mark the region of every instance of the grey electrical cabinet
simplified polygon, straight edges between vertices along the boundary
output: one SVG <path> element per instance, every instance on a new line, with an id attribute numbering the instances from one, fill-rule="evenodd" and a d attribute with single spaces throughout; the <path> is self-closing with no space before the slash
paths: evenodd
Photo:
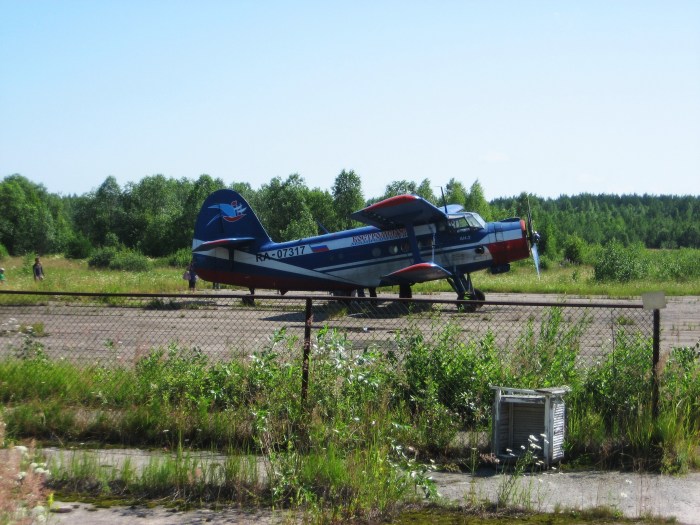
<path id="1" fill-rule="evenodd" d="M 563 459 L 566 422 L 564 395 L 569 391 L 569 387 L 542 388 L 534 390 L 492 386 L 495 393 L 494 399 L 492 429 L 492 452 L 501 461 L 515 460 L 530 450 L 548 466 Z"/>

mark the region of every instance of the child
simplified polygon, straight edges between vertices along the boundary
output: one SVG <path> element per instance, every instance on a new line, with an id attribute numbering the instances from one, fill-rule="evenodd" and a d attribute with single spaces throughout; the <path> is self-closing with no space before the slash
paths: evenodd
<path id="1" fill-rule="evenodd" d="M 42 265 L 39 257 L 36 257 L 35 262 L 33 266 L 33 270 L 34 280 L 37 281 L 43 280 L 44 278 L 43 266 Z"/>
<path id="2" fill-rule="evenodd" d="M 0 268 L 0 285 L 3 285 L 6 279 L 5 274 L 5 270 L 4 268 Z"/>

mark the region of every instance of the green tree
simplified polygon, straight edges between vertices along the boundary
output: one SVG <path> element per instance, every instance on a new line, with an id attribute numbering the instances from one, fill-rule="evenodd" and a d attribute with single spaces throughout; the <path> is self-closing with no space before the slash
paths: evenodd
<path id="1" fill-rule="evenodd" d="M 336 231 L 341 228 L 338 227 L 340 219 L 336 213 L 333 196 L 328 191 L 315 188 L 308 191 L 306 196 L 306 200 L 314 226 L 316 232 L 319 234 L 320 226 L 329 231 Z M 308 227 L 303 230 L 308 232 Z"/>
<path id="2" fill-rule="evenodd" d="M 102 184 L 94 191 L 75 201 L 73 207 L 73 216 L 75 228 L 95 246 L 104 246 L 107 235 L 111 233 L 121 238 L 123 236 L 126 223 L 126 214 L 124 207 L 122 190 L 114 176 L 108 176 Z"/>
<path id="3" fill-rule="evenodd" d="M 185 180 L 178 181 L 159 174 L 143 178 L 136 184 L 128 184 L 125 190 L 125 209 L 127 213 L 126 223 L 128 228 L 122 240 L 128 247 L 137 249 L 150 256 L 164 256 L 174 252 L 176 247 L 172 236 L 178 226 L 178 220 L 182 215 L 182 204 L 186 199 L 186 194 L 183 190 L 187 185 Z"/>
<path id="4" fill-rule="evenodd" d="M 202 205 L 209 194 L 217 190 L 225 188 L 224 182 L 220 178 L 215 179 L 206 174 L 202 174 L 192 183 L 188 181 L 182 181 L 182 191 L 185 196 L 179 215 L 174 222 L 175 226 L 171 236 L 171 253 L 183 248 L 191 246 L 194 230 L 194 226 Z"/>
<path id="5" fill-rule="evenodd" d="M 432 188 L 431 182 L 426 178 L 421 182 L 416 191 L 416 194 L 420 196 L 429 202 L 433 204 L 438 204 L 439 202 Z"/>
<path id="6" fill-rule="evenodd" d="M 467 192 L 463 184 L 454 178 L 452 178 L 447 184 L 444 191 L 445 202 L 448 204 L 456 204 L 464 206 L 466 202 L 467 198 Z"/>
<path id="7" fill-rule="evenodd" d="M 260 189 L 257 201 L 256 212 L 271 238 L 277 241 L 291 240 L 288 235 L 297 238 L 316 235 L 317 229 L 307 199 L 309 191 L 303 178 L 297 174 L 291 174 L 284 182 L 280 177 L 276 177 L 267 185 L 263 185 Z"/>
<path id="8" fill-rule="evenodd" d="M 394 181 L 387 185 L 385 192 L 382 198 L 384 199 L 389 198 L 395 196 L 406 194 L 415 194 L 417 190 L 416 182 L 411 181 L 401 180 L 399 181 Z"/>
<path id="9" fill-rule="evenodd" d="M 486 221 L 491 220 L 491 213 L 490 206 L 484 195 L 483 189 L 477 178 L 476 180 L 472 185 L 465 199 L 464 204 L 466 210 L 475 212 L 481 215 Z"/>
<path id="10" fill-rule="evenodd" d="M 333 205 L 336 217 L 336 223 L 331 226 L 336 230 L 348 229 L 353 227 L 357 224 L 350 218 L 350 214 L 364 207 L 364 198 L 361 186 L 361 178 L 353 171 L 347 171 L 343 170 L 336 178 L 332 189 Z"/>
<path id="11" fill-rule="evenodd" d="M 317 230 L 317 225 L 310 211 L 306 206 L 302 206 L 294 218 L 290 220 L 286 227 L 280 232 L 280 237 L 285 240 L 293 240 L 307 237 L 314 236 Z"/>
<path id="12" fill-rule="evenodd" d="M 63 211 L 61 199 L 48 193 L 42 185 L 35 184 L 19 174 L 6 177 L 0 184 L 0 244 L 4 245 L 10 253 L 16 255 L 28 253 L 57 253 L 62 251 L 72 234 L 69 221 Z"/>

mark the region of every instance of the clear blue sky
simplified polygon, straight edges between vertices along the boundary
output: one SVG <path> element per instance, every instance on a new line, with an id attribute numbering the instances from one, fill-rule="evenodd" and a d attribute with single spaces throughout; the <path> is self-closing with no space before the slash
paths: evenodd
<path id="1" fill-rule="evenodd" d="M 700 194 L 700 0 L 472 1 L 316 1 L 0 0 L 0 178 L 17 172 L 59 194 L 87 193 L 113 174 L 121 185 L 158 173 L 175 178 L 195 178 L 204 172 L 229 182 L 244 181 L 256 188 L 276 177 L 299 173 L 310 187 L 329 189 L 340 170 L 352 169 L 361 176 L 366 197 L 380 196 L 390 181 L 430 179 L 436 188 L 455 177 L 468 187 L 478 178 L 488 199 L 527 191 L 545 197 L 582 193 Z"/>

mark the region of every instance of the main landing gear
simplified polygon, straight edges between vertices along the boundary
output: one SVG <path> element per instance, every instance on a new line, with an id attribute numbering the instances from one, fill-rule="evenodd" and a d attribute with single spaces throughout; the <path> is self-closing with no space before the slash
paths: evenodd
<path id="1" fill-rule="evenodd" d="M 481 290 L 474 288 L 471 279 L 470 274 L 466 274 L 466 278 L 464 275 L 457 275 L 454 277 L 447 280 L 457 294 L 458 301 L 468 300 L 473 301 L 485 301 L 485 295 Z M 473 312 L 480 308 L 483 305 L 479 303 L 472 304 L 464 303 L 458 303 L 458 306 L 465 311 Z"/>

